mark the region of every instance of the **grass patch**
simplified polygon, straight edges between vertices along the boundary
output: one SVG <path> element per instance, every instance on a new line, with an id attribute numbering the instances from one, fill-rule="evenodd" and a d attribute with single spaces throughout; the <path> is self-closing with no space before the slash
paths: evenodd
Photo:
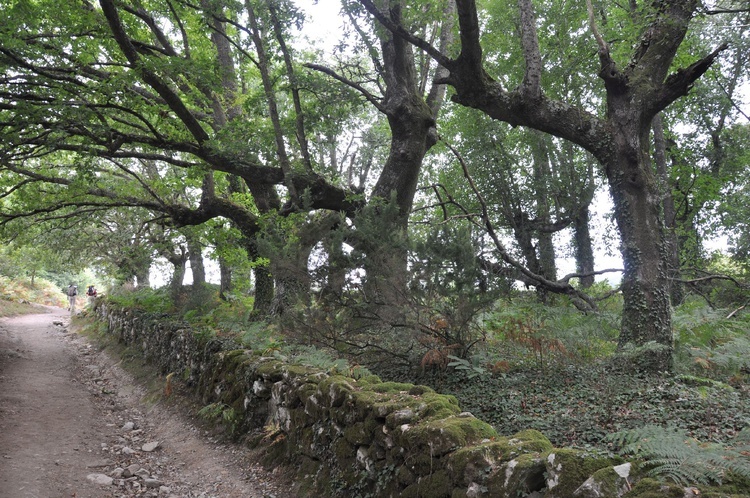
<path id="1" fill-rule="evenodd" d="M 67 298 L 60 288 L 51 282 L 44 279 L 36 278 L 33 285 L 29 279 L 13 279 L 0 275 L 0 316 L 4 317 L 25 314 L 43 313 L 48 311 L 39 305 L 62 307 L 67 307 Z"/>
<path id="2" fill-rule="evenodd" d="M 41 306 L 29 303 L 26 303 L 4 299 L 0 299 L 0 317 L 8 317 L 29 314 L 44 313 L 48 311 Z"/>

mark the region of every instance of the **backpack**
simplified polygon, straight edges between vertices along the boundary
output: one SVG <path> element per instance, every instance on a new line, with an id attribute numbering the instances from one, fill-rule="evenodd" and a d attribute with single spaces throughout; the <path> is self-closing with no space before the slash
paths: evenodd
<path id="1" fill-rule="evenodd" d="M 93 286 L 89 286 L 87 293 L 88 296 L 96 296 L 97 293 Z"/>
<path id="2" fill-rule="evenodd" d="M 75 286 L 71 286 L 68 288 L 67 295 L 71 297 L 77 295 L 77 287 Z"/>

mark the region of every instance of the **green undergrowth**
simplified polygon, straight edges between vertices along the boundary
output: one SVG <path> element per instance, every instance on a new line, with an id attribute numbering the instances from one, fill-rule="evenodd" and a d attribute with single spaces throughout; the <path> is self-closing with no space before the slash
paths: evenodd
<path id="1" fill-rule="evenodd" d="M 648 424 L 665 425 L 670 423 L 706 443 L 726 443 L 750 423 L 750 399 L 747 381 L 748 374 L 750 318 L 742 312 L 727 318 L 729 311 L 711 309 L 695 298 L 675 310 L 675 375 L 652 376 L 612 369 L 610 360 L 615 352 L 618 332 L 617 304 L 605 304 L 600 314 L 584 315 L 567 306 L 541 305 L 527 295 L 512 302 L 501 302 L 480 318 L 485 336 L 464 359 L 450 354 L 442 367 L 420 368 L 421 354 L 413 357 L 412 366 L 400 364 L 370 365 L 355 357 L 344 358 L 335 351 L 292 343 L 277 323 L 248 321 L 251 302 L 215 302 L 201 315 L 187 315 L 202 334 L 231 338 L 246 348 L 290 362 L 357 377 L 369 375 L 371 370 L 383 379 L 429 385 L 439 392 L 455 395 L 464 409 L 492 425 L 503 435 L 531 428 L 543 432 L 557 446 L 606 447 L 605 436 L 614 432 L 641 427 Z M 149 291 L 117 297 L 118 303 L 156 312 L 168 302 L 163 290 Z"/>
<path id="2" fill-rule="evenodd" d="M 556 367 L 543 372 L 534 370 L 518 371 L 501 376 L 491 375 L 471 378 L 461 375 L 391 376 L 397 380 L 408 380 L 433 387 L 436 391 L 456 396 L 462 408 L 496 427 L 500 434 L 511 434 L 527 428 L 537 429 L 546 435 L 557 446 L 606 447 L 605 437 L 610 433 L 651 424 L 663 425 L 671 423 L 686 430 L 692 437 L 711 442 L 729 442 L 741 430 L 750 424 L 750 398 L 747 386 L 701 385 L 675 377 L 628 375 L 610 371 L 605 363 L 583 367 Z M 383 377 L 388 374 L 376 371 Z"/>
<path id="3" fill-rule="evenodd" d="M 147 288 L 135 291 L 124 288 L 113 289 L 108 296 L 108 300 L 116 305 L 153 314 L 175 314 L 176 307 L 167 287 L 156 289 Z"/>
<path id="4" fill-rule="evenodd" d="M 612 310 L 593 316 L 586 316 L 561 307 L 545 306 L 530 302 L 507 304 L 489 316 L 486 339 L 468 358 L 453 358 L 444 369 L 389 368 L 375 371 L 380 377 L 429 385 L 437 391 L 456 396 L 462 408 L 494 426 L 500 434 L 510 434 L 529 428 L 540 430 L 558 447 L 611 448 L 606 435 L 647 425 L 673 426 L 705 444 L 731 444 L 738 433 L 750 425 L 750 315 L 709 308 L 701 300 L 691 299 L 675 310 L 674 324 L 676 340 L 675 374 L 657 376 L 613 368 L 612 357 L 616 354 L 617 314 Z"/>

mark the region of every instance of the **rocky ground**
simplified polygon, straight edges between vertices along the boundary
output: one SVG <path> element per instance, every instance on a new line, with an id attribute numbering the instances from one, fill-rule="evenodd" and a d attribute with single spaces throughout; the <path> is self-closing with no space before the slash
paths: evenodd
<path id="1" fill-rule="evenodd" d="M 223 441 L 193 422 L 174 407 L 144 403 L 145 389 L 120 367 L 118 361 L 69 330 L 69 314 L 63 310 L 50 308 L 43 313 L 0 320 L 0 498 L 174 497 L 231 498 L 291 497 L 290 484 L 280 473 L 266 470 L 257 463 L 247 448 Z"/>

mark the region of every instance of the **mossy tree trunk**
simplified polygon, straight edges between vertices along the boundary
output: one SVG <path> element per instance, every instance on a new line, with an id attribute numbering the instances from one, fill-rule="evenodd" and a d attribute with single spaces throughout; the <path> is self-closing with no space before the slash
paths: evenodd
<path id="1" fill-rule="evenodd" d="M 609 99 L 610 123 L 615 126 L 614 141 L 615 152 L 604 165 L 614 206 L 616 220 L 621 239 L 621 250 L 624 266 L 622 293 L 623 297 L 623 309 L 621 329 L 618 345 L 623 348 L 630 344 L 638 346 L 651 342 L 662 345 L 664 349 L 653 358 L 652 368 L 659 371 L 671 369 L 671 355 L 673 344 L 665 241 L 661 212 L 661 190 L 651 162 L 649 146 L 650 120 L 645 119 L 641 111 L 633 108 L 629 101 L 633 98 L 632 91 Z"/>

